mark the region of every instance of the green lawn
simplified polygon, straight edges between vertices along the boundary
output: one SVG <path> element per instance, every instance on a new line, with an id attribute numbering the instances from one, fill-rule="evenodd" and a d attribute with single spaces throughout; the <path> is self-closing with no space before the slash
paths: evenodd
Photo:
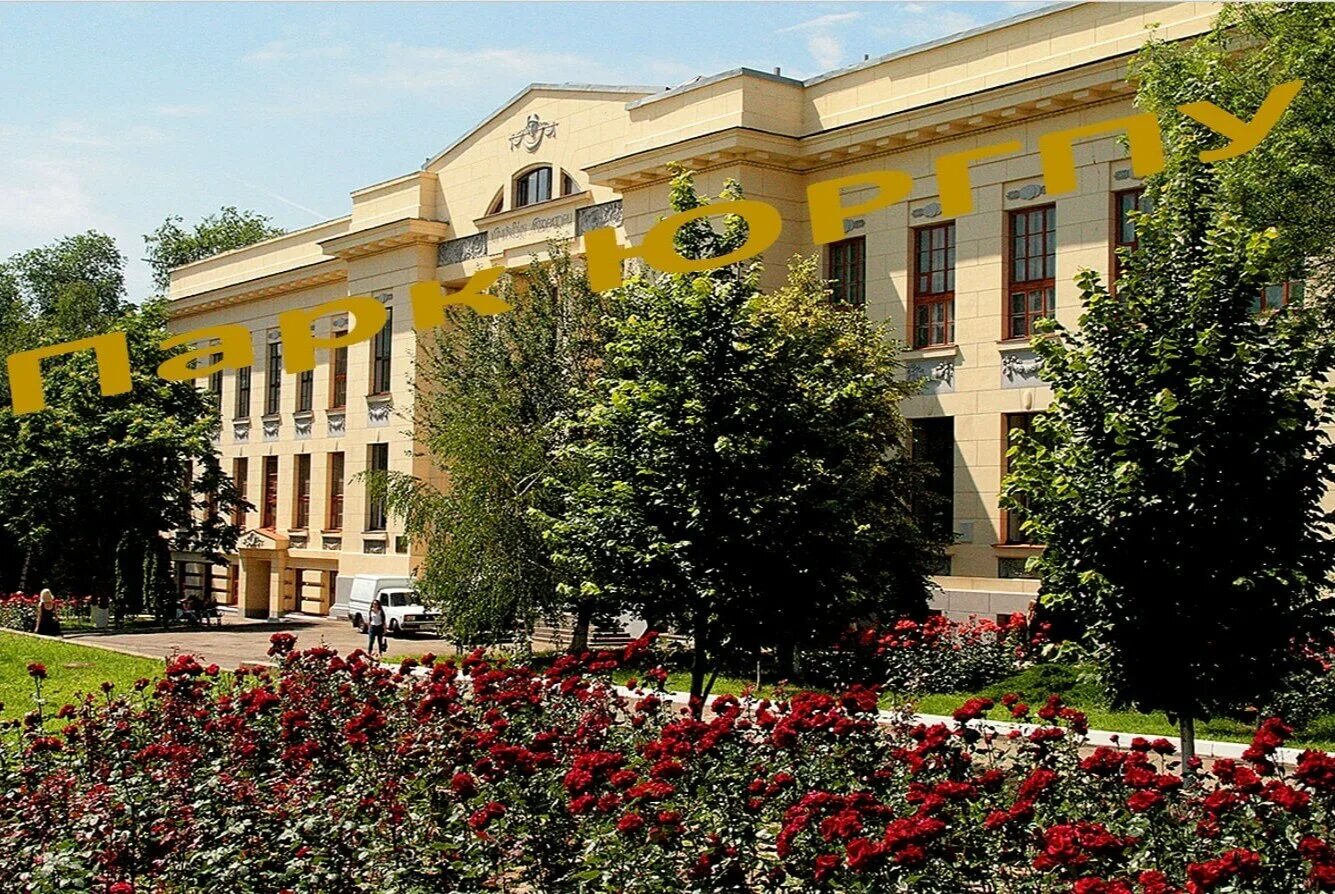
<path id="1" fill-rule="evenodd" d="M 103 681 L 111 681 L 121 690 L 129 689 L 136 679 L 161 675 L 164 665 L 162 661 L 136 657 L 55 640 L 43 639 L 0 631 L 0 718 L 11 719 L 21 716 L 35 707 L 33 682 L 26 669 L 31 662 L 46 666 L 47 678 L 43 683 L 43 695 L 47 711 L 54 712 L 62 705 L 73 700 L 76 693 L 96 691 Z"/>

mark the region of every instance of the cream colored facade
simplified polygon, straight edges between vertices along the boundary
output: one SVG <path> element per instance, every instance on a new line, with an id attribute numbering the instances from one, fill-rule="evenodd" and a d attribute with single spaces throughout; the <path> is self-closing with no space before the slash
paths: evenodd
<path id="1" fill-rule="evenodd" d="M 256 355 L 249 416 L 234 418 L 237 373 L 223 376 L 221 453 L 226 470 L 243 457 L 248 463 L 247 498 L 262 507 L 264 457 L 278 458 L 276 524 L 264 529 L 253 511 L 237 558 L 210 573 L 217 596 L 257 615 L 328 610 L 333 573 L 408 573 L 418 556 L 390 518 L 385 531 L 366 531 L 367 504 L 359 481 L 348 480 L 342 529 L 328 531 L 329 454 L 342 452 L 346 480 L 365 470 L 373 444 L 387 444 L 391 470 L 428 474 L 412 440 L 412 370 L 417 344 L 406 297 L 411 282 L 435 279 L 455 288 L 484 266 L 524 267 L 552 236 L 569 238 L 579 253 L 582 231 L 615 224 L 622 242 L 636 244 L 667 210 L 668 163 L 681 162 L 697 172 L 697 187 L 712 194 L 734 177 L 748 196 L 777 206 L 785 220 L 781 238 L 766 254 L 768 283 L 778 283 L 791 253 L 813 253 L 804 194 L 812 182 L 886 168 L 910 172 L 916 184 L 909 200 L 847 223 L 848 236 L 862 239 L 866 311 L 911 343 L 915 228 L 943 224 L 932 163 L 944 154 L 1015 139 L 1025 151 L 972 166 L 974 211 L 955 219 L 954 337 L 949 344 L 905 351 L 906 366 L 925 386 L 903 409 L 911 419 L 951 419 L 954 534 L 949 569 L 942 569 L 937 607 L 952 614 L 998 615 L 1026 609 L 1037 582 L 1012 576 L 1036 547 L 1006 543 L 1006 519 L 998 507 L 1008 416 L 1042 411 L 1050 395 L 1034 373 L 1027 338 L 1007 338 L 1010 212 L 1054 205 L 1056 225 L 1055 313 L 1074 325 L 1078 300 L 1072 277 L 1083 267 L 1108 272 L 1113 256 L 1116 193 L 1136 187 L 1125 149 L 1113 135 L 1076 142 L 1077 192 L 1045 196 L 1036 149 L 1039 135 L 1130 114 L 1127 61 L 1148 38 L 1184 39 L 1207 29 L 1219 7 L 1210 3 L 1062 4 L 805 81 L 740 68 L 671 89 L 534 84 L 419 171 L 354 192 L 349 216 L 180 268 L 171 279 L 174 330 L 238 322 L 252 330 Z M 280 312 L 352 294 L 375 294 L 394 309 L 390 395 L 370 397 L 371 344 L 349 349 L 346 409 L 329 410 L 330 363 L 323 355 L 314 376 L 314 411 L 298 414 L 296 376 L 283 375 L 280 412 L 264 415 L 267 343 Z M 517 208 L 517 179 L 542 166 L 551 167 L 552 199 Z M 311 456 L 310 522 L 294 529 L 296 456 Z"/>

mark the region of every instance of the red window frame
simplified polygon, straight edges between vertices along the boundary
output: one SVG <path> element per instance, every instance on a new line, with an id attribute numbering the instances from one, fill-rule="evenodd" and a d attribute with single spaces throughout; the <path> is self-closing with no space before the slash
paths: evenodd
<path id="1" fill-rule="evenodd" d="M 1146 210 L 1144 200 L 1145 191 L 1143 186 L 1114 192 L 1113 197 L 1113 250 L 1112 267 L 1114 284 L 1120 277 L 1121 259 L 1124 248 L 1127 253 L 1137 250 L 1138 241 L 1133 222 L 1128 218 L 1128 213 L 1133 210 L 1142 211 Z"/>
<path id="2" fill-rule="evenodd" d="M 265 456 L 263 460 L 263 491 L 261 521 L 260 527 L 269 530 L 274 530 L 276 526 L 276 516 L 278 492 L 278 456 Z"/>
<path id="3" fill-rule="evenodd" d="M 1009 212 L 1007 232 L 1007 287 L 1004 337 L 1009 340 L 1031 337 L 1036 320 L 1052 317 L 1055 312 L 1056 236 L 1056 205 L 1048 204 Z"/>
<path id="4" fill-rule="evenodd" d="M 372 338 L 371 396 L 388 394 L 392 386 L 392 352 L 393 308 L 386 305 L 386 318 L 383 328 Z"/>
<path id="5" fill-rule="evenodd" d="M 1010 473 L 1010 461 L 1009 452 L 1015 443 L 1015 432 L 1022 432 L 1027 435 L 1032 434 L 1034 420 L 1039 414 L 1039 410 L 1030 412 L 1003 414 L 1003 445 L 1002 466 L 1003 478 Z M 1022 530 L 1023 510 L 1007 509 L 1003 511 L 1003 542 L 1007 545 L 1036 545 L 1025 536 Z M 1025 499 L 1019 502 L 1024 505 Z"/>
<path id="6" fill-rule="evenodd" d="M 860 236 L 829 243 L 826 252 L 826 275 L 831 284 L 831 304 L 860 308 L 865 305 L 866 262 L 865 237 Z"/>
<path id="7" fill-rule="evenodd" d="M 346 409 L 347 397 L 348 351 L 347 345 L 333 349 L 331 358 L 330 409 Z M 341 338 L 347 335 L 347 329 L 340 329 L 333 332 L 333 337 Z"/>
<path id="8" fill-rule="evenodd" d="M 1274 283 L 1264 286 L 1253 302 L 1253 311 L 1257 313 L 1277 311 L 1291 303 L 1301 303 L 1304 290 L 1305 280 L 1287 280 L 1281 283 Z"/>
<path id="9" fill-rule="evenodd" d="M 246 516 L 245 502 L 247 497 L 248 479 L 248 458 L 234 458 L 233 465 L 233 482 L 238 493 L 240 501 L 233 509 L 232 524 L 238 527 L 244 527 Z"/>
<path id="10" fill-rule="evenodd" d="M 913 343 L 915 348 L 954 344 L 955 335 L 954 305 L 955 291 L 956 225 L 954 221 L 916 228 L 914 234 L 913 321 Z"/>
<path id="11" fill-rule="evenodd" d="M 309 523 L 310 490 L 311 480 L 311 454 L 297 454 L 295 465 L 295 491 L 293 529 L 302 530 L 306 529 Z"/>
<path id="12" fill-rule="evenodd" d="M 345 456 L 343 452 L 334 452 L 329 454 L 329 514 L 327 522 L 327 531 L 341 531 L 343 526 L 345 481 L 344 480 Z"/>

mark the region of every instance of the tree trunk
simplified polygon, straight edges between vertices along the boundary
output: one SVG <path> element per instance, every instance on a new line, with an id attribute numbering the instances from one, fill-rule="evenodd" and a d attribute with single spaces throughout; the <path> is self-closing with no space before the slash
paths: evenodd
<path id="1" fill-rule="evenodd" d="M 1194 718 L 1188 713 L 1183 713 L 1179 718 L 1181 753 L 1184 779 L 1193 780 L 1196 774 L 1193 764 L 1196 757 L 1196 743 Z"/>
<path id="2" fill-rule="evenodd" d="M 693 717 L 698 720 L 702 717 L 706 688 L 706 675 L 708 668 L 707 652 L 708 622 L 704 611 L 697 611 L 693 627 L 693 656 L 691 672 L 690 707 Z"/>
<path id="3" fill-rule="evenodd" d="M 583 601 L 577 604 L 576 613 L 570 646 L 570 652 L 577 654 L 588 649 L 589 635 L 593 613 L 593 607 L 591 601 Z"/>
<path id="4" fill-rule="evenodd" d="M 794 674 L 795 666 L 795 646 L 792 640 L 786 639 L 776 644 L 776 669 L 779 680 L 790 680 Z"/>

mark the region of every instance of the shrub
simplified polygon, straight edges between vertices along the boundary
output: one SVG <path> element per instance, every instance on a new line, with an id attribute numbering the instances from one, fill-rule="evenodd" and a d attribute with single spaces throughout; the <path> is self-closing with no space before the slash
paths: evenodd
<path id="1" fill-rule="evenodd" d="M 882 628 L 872 626 L 849 630 L 832 651 L 807 654 L 802 661 L 804 680 L 846 687 L 856 682 L 877 681 L 892 692 L 913 694 L 970 691 L 1004 678 L 1018 671 L 1030 661 L 1030 637 L 1024 617 L 1016 614 L 1003 625 L 984 619 L 972 618 L 966 622 L 954 622 L 938 614 L 921 623 L 904 618 Z"/>
<path id="2" fill-rule="evenodd" d="M 632 698 L 617 697 L 609 673 L 647 644 L 639 641 L 623 654 L 563 658 L 544 671 L 469 657 L 461 662 L 408 661 L 395 671 L 324 648 L 301 650 L 276 639 L 277 668 L 222 673 L 185 655 L 172 659 L 161 682 L 121 694 L 110 687 L 48 717 L 37 713 L 0 731 L 0 886 L 37 894 L 76 890 L 113 894 L 222 890 L 244 894 L 351 892 L 690 892 L 998 892 L 1102 894 L 1285 892 L 1335 888 L 1330 819 L 1335 802 L 1335 757 L 1308 752 L 1289 777 L 1277 771 L 1273 756 L 1290 730 L 1276 719 L 1263 724 L 1243 761 L 1219 761 L 1197 787 L 1184 786 L 1169 742 L 1134 740 L 1126 752 L 1082 749 L 1085 718 L 1053 696 L 1034 711 L 1009 695 L 1001 700 L 1033 731 L 1002 736 L 976 724 L 991 700 L 971 699 L 950 724 L 924 725 L 877 715 L 877 688 L 856 685 L 840 696 L 804 692 L 775 704 L 720 696 L 698 721 L 645 686 Z M 643 678 L 657 684 L 665 675 L 651 668 Z"/>

